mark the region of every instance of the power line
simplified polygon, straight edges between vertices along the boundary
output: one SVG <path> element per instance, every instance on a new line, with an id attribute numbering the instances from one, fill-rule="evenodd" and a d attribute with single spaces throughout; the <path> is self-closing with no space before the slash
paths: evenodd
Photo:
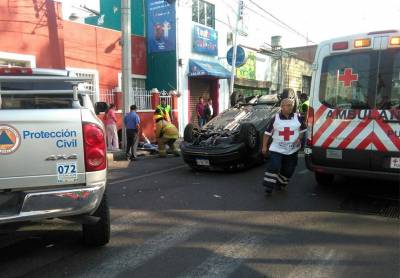
<path id="1" fill-rule="evenodd" d="M 315 42 L 309 39 L 308 36 L 304 35 L 286 23 L 281 20 L 277 17 L 273 15 L 273 14 L 269 12 L 258 4 L 252 0 L 249 0 L 249 2 L 256 6 L 259 9 L 273 18 L 277 21 L 282 25 L 284 26 L 291 31 L 304 38 L 309 42 L 314 43 L 316 43 Z"/>

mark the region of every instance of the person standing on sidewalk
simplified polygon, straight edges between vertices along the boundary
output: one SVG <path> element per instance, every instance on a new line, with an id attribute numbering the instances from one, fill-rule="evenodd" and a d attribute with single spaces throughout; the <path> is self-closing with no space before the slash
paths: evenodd
<path id="1" fill-rule="evenodd" d="M 306 126 L 301 116 L 297 113 L 293 113 L 294 100 L 286 98 L 281 101 L 281 111 L 272 118 L 268 124 L 263 139 L 262 152 L 264 156 L 268 156 L 269 160 L 267 164 L 267 168 L 264 175 L 263 186 L 264 184 L 266 196 L 271 195 L 274 188 L 280 190 L 288 185 L 289 181 L 293 174 L 297 165 L 298 157 L 298 152 L 301 147 L 302 138 L 306 130 Z M 271 136 L 273 139 L 268 151 L 268 143 Z"/>
<path id="2" fill-rule="evenodd" d="M 119 150 L 119 144 L 117 130 L 117 120 L 115 114 L 115 105 L 111 103 L 105 114 L 105 122 L 107 137 L 107 146 L 108 150 L 115 151 Z"/>
<path id="3" fill-rule="evenodd" d="M 196 106 L 196 113 L 197 115 L 199 128 L 202 128 L 205 123 L 205 118 L 204 111 L 205 107 L 204 103 L 204 99 L 203 97 L 199 97 L 199 101 Z"/>
<path id="4" fill-rule="evenodd" d="M 136 105 L 131 105 L 130 108 L 130 113 L 129 113 L 124 117 L 124 121 L 126 128 L 127 144 L 126 155 L 127 159 L 134 160 L 138 159 L 137 158 L 137 149 L 139 138 L 138 133 L 140 125 L 140 118 L 136 112 L 137 108 Z"/>
<path id="5" fill-rule="evenodd" d="M 205 122 L 207 123 L 208 122 L 212 119 L 214 115 L 214 111 L 212 103 L 212 99 L 210 97 L 207 102 L 204 109 Z"/>

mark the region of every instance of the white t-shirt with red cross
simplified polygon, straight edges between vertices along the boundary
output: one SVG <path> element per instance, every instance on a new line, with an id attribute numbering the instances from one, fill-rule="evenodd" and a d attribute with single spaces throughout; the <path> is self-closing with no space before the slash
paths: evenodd
<path id="1" fill-rule="evenodd" d="M 274 118 L 272 118 L 267 127 L 265 134 L 272 136 L 272 143 L 269 149 L 271 151 L 281 153 L 287 155 L 293 154 L 298 151 L 301 147 L 301 143 L 295 143 L 301 133 L 304 133 L 306 130 L 306 126 L 303 121 L 300 115 L 293 113 L 286 117 L 281 113 L 277 113 Z"/>

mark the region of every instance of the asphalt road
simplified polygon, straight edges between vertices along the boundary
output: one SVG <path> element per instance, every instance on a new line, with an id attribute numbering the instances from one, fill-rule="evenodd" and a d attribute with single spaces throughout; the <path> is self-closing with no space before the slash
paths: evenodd
<path id="1" fill-rule="evenodd" d="M 22 227 L 16 232 L 3 232 L 0 237 L 0 277 L 300 277 L 400 277 L 400 239 L 398 184 L 379 181 L 338 178 L 332 187 L 323 188 L 316 186 L 312 174 L 306 170 L 302 158 L 287 191 L 275 192 L 272 197 L 264 198 L 261 182 L 263 175 L 263 166 L 235 173 L 192 172 L 179 158 L 156 159 L 146 158 L 131 163 L 120 162 L 110 171 L 108 192 L 112 210 L 112 241 L 104 248 L 91 249 L 81 246 L 80 226 L 57 220 Z"/>

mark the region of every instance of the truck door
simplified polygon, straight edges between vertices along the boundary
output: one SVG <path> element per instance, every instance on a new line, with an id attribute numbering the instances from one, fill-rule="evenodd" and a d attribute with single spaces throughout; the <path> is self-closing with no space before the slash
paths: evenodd
<path id="1" fill-rule="evenodd" d="M 365 140 L 373 130 L 373 125 L 370 116 L 376 84 L 376 68 L 378 61 L 378 52 L 370 50 L 363 52 L 350 52 L 327 56 L 323 58 L 319 85 L 318 96 L 314 94 L 313 105 L 314 113 L 313 140 L 313 160 L 314 164 L 341 168 L 370 169 L 370 155 L 371 145 L 366 143 Z"/>
<path id="2" fill-rule="evenodd" d="M 374 134 L 379 144 L 374 144 L 372 156 L 372 170 L 390 172 L 400 172 L 400 48 L 399 48 L 383 49 L 379 54 L 379 65 L 378 82 L 375 97 L 375 109 Z M 382 43 L 387 42 L 387 39 L 382 41 Z M 382 47 L 387 48 L 387 45 Z"/>

